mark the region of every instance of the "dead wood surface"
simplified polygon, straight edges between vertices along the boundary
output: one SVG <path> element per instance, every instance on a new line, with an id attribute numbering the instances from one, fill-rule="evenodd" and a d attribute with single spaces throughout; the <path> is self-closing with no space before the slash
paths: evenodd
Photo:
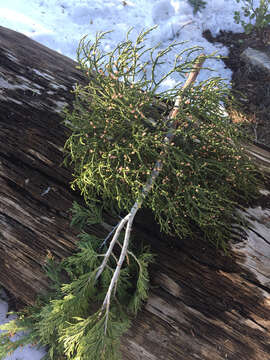
<path id="1" fill-rule="evenodd" d="M 15 296 L 27 303 L 32 303 L 37 294 L 45 290 L 48 284 L 42 270 L 46 254 L 50 253 L 57 258 L 64 258 L 76 248 L 76 232 L 69 227 L 70 217 L 69 209 L 74 200 L 80 201 L 79 196 L 70 190 L 71 171 L 60 166 L 63 159 L 62 149 L 68 132 L 61 122 L 59 111 L 63 104 L 71 104 L 73 97 L 70 91 L 76 82 L 85 82 L 84 76 L 75 68 L 75 62 L 13 31 L 0 27 L 0 283 Z M 139 239 L 143 237 L 150 243 L 157 256 L 151 271 L 152 285 L 149 300 L 134 322 L 128 333 L 122 339 L 123 360 L 194 360 L 269 360 L 270 342 L 270 185 L 259 201 L 247 210 L 247 215 L 254 224 L 254 228 L 248 230 L 245 240 L 232 242 L 232 250 L 229 257 L 218 251 L 201 239 L 173 244 L 163 237 L 154 226 L 144 225 L 147 214 L 139 214 L 134 231 Z M 253 156 L 269 158 L 269 153 L 262 153 L 259 148 L 252 148 Z M 269 168 L 266 160 L 264 166 Z"/>
<path id="2" fill-rule="evenodd" d="M 73 98 L 71 91 L 76 82 L 83 81 L 82 75 L 75 67 L 75 62 L 33 41 L 22 34 L 0 27 L 0 259 L 0 281 L 9 291 L 27 303 L 32 301 L 37 293 L 45 289 L 47 282 L 41 267 L 49 250 L 57 257 L 67 256 L 74 249 L 76 240 L 73 232 L 69 226 L 69 210 L 76 197 L 69 187 L 71 172 L 60 166 L 63 160 L 63 148 L 67 133 L 59 113 L 64 104 L 70 104 Z"/>

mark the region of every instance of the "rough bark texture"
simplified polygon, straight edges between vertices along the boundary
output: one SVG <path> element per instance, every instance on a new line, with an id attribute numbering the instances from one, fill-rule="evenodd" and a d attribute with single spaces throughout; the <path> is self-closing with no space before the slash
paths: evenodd
<path id="1" fill-rule="evenodd" d="M 67 131 L 63 125 L 59 112 L 63 105 L 71 103 L 73 97 L 71 93 L 72 87 L 76 82 L 83 81 L 82 75 L 75 67 L 75 62 L 37 43 L 18 33 L 4 28 L 0 28 L 0 259 L 0 282 L 16 296 L 27 302 L 31 302 L 36 293 L 46 288 L 46 281 L 41 267 L 49 250 L 58 257 L 62 257 L 70 253 L 75 247 L 76 238 L 69 226 L 69 210 L 76 195 L 70 191 L 69 183 L 71 178 L 71 173 L 60 165 L 63 160 L 62 150 L 66 137 Z"/>
<path id="2" fill-rule="evenodd" d="M 13 31 L 0 27 L 0 282 L 14 295 L 27 303 L 32 303 L 36 295 L 46 289 L 47 285 L 42 269 L 46 255 L 50 252 L 57 258 L 64 258 L 76 248 L 76 234 L 69 226 L 70 217 L 69 210 L 73 200 L 80 201 L 79 196 L 69 189 L 71 172 L 60 165 L 63 159 L 62 148 L 68 132 L 61 123 L 59 111 L 62 105 L 73 103 L 70 91 L 75 83 L 85 81 L 84 77 L 75 67 L 75 62 Z M 122 341 L 123 359 L 128 360 L 191 360 L 195 359 L 204 360 L 269 360 L 270 346 L 270 201 L 269 192 L 265 191 L 260 201 L 246 212 L 255 227 L 248 231 L 244 240 L 232 242 L 232 250 L 229 257 L 217 251 L 202 240 L 187 240 L 170 247 L 155 227 L 144 228 L 146 214 L 139 214 L 134 231 L 151 243 L 158 259 L 152 269 L 152 288 L 148 302 L 134 322 L 132 327 Z M 264 168 L 269 170 L 269 153 L 256 148 L 249 149 L 263 164 Z"/>

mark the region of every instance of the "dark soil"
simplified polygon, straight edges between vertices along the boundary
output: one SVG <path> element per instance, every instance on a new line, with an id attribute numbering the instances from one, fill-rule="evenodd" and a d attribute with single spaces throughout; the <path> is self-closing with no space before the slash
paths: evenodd
<path id="1" fill-rule="evenodd" d="M 241 105 L 241 114 L 234 114 L 234 121 L 239 121 L 248 120 L 248 128 L 255 142 L 270 147 L 270 74 L 252 66 L 243 60 L 241 55 L 244 50 L 249 47 L 263 51 L 268 52 L 270 57 L 270 25 L 264 32 L 262 39 L 255 32 L 249 35 L 242 33 L 236 33 L 221 31 L 219 35 L 214 38 L 209 31 L 204 31 L 204 36 L 208 41 L 221 43 L 228 47 L 229 51 L 228 57 L 223 60 L 227 67 L 231 69 L 233 73 L 232 78 L 232 88 Z"/>

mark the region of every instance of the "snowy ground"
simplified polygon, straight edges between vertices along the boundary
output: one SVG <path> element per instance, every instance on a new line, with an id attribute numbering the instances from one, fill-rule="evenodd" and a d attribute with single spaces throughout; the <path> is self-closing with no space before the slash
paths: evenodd
<path id="1" fill-rule="evenodd" d="M 166 47 L 172 40 L 183 41 L 189 41 L 189 43 L 181 46 L 166 60 L 164 71 L 173 63 L 174 57 L 180 49 L 189 46 L 202 46 L 208 54 L 216 51 L 221 55 L 227 55 L 228 51 L 224 46 L 211 44 L 202 37 L 202 31 L 209 29 L 215 35 L 221 30 L 241 31 L 241 26 L 234 23 L 233 17 L 234 11 L 241 6 L 234 0 L 208 0 L 206 8 L 201 12 L 194 15 L 193 9 L 186 0 L 123 0 L 14 0 L 8 1 L 0 0 L 0 25 L 22 32 L 33 39 L 72 58 L 76 58 L 76 50 L 79 41 L 84 35 L 88 35 L 89 39 L 94 39 L 96 32 L 101 31 L 114 30 L 103 45 L 107 49 L 113 48 L 116 43 L 123 39 L 128 29 L 134 27 L 134 37 L 143 29 L 158 25 L 158 29 L 149 37 L 149 43 L 153 45 L 160 42 L 162 47 Z M 215 76 L 219 76 L 231 80 L 231 71 L 225 68 L 223 61 L 218 62 L 209 60 L 206 65 L 216 70 Z M 209 71 L 205 71 L 200 74 L 200 80 L 209 77 Z"/>
<path id="2" fill-rule="evenodd" d="M 152 46 L 160 42 L 160 48 L 166 47 L 173 40 L 190 42 L 182 47 L 200 46 L 204 48 L 204 52 L 208 54 L 217 51 L 219 55 L 228 55 L 228 49 L 221 45 L 211 44 L 202 37 L 202 31 L 209 29 L 214 36 L 221 30 L 241 31 L 241 26 L 234 23 L 233 16 L 235 10 L 239 10 L 240 6 L 235 0 L 207 0 L 207 5 L 205 9 L 195 15 L 187 0 L 64 0 L 0 0 L 0 25 L 18 31 L 47 46 L 65 55 L 75 59 L 78 42 L 84 35 L 88 35 L 89 40 L 93 40 L 97 31 L 114 30 L 103 45 L 106 50 L 112 49 L 116 43 L 122 40 L 128 29 L 133 28 L 134 37 L 143 29 L 158 25 L 158 29 L 153 32 L 148 41 L 148 45 Z M 7 360 L 39 360 L 43 354 L 32 348 L 26 348 L 7 358 Z M 231 71 L 227 69 L 222 61 L 211 60 L 206 65 L 215 70 L 214 76 L 219 76 L 230 81 L 231 77 Z M 4 301 L 0 300 L 0 323 L 7 321 L 6 317 L 7 305 Z M 161 71 L 165 71 L 172 63 L 177 52 L 181 50 L 181 46 L 175 53 L 170 55 Z M 210 77 L 208 70 L 200 73 L 200 80 Z M 166 85 L 173 84 L 177 79 L 172 78 Z"/>
<path id="3" fill-rule="evenodd" d="M 17 349 L 14 353 L 9 356 L 4 359 L 6 360 L 39 360 L 46 354 L 44 350 L 35 348 L 30 346 L 26 346 L 23 348 Z M 3 291 L 2 292 L 0 288 L 0 324 L 2 324 L 7 322 L 13 318 L 14 318 L 14 315 L 7 315 L 8 307 L 8 303 L 4 300 L 6 296 Z M 14 341 L 16 338 L 16 336 L 14 336 Z"/>

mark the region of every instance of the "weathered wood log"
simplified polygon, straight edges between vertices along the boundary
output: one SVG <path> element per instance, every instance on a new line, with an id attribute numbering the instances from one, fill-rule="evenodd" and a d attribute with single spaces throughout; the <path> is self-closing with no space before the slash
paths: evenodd
<path id="1" fill-rule="evenodd" d="M 47 283 L 42 267 L 48 252 L 60 259 L 70 254 L 76 247 L 76 232 L 69 227 L 70 217 L 69 210 L 74 200 L 80 201 L 80 196 L 70 190 L 71 170 L 60 166 L 63 160 L 62 149 L 68 133 L 62 122 L 59 110 L 63 104 L 72 104 L 73 97 L 70 91 L 76 82 L 85 82 L 84 76 L 75 68 L 75 62 L 13 31 L 0 27 L 0 283 L 16 297 L 29 304 L 33 302 L 37 294 L 47 289 Z M 255 209 L 249 209 L 248 215 L 256 226 L 250 229 L 245 239 L 234 243 L 229 257 L 217 250 L 201 239 L 180 241 L 171 247 L 155 227 L 145 229 L 139 215 L 134 231 L 149 242 L 158 258 L 151 271 L 153 285 L 147 303 L 122 341 L 123 359 L 128 360 L 191 360 L 195 359 L 206 360 L 259 360 L 269 360 L 270 346 L 270 228 L 270 192 L 265 191 Z M 252 149 L 253 154 L 260 156 L 260 149 Z"/>
<path id="2" fill-rule="evenodd" d="M 69 182 L 71 178 L 70 172 L 60 166 L 63 159 L 62 151 L 67 132 L 58 113 L 63 105 L 72 102 L 72 86 L 79 81 L 83 81 L 82 75 L 75 67 L 75 62 L 11 30 L 0 28 L 0 35 L 0 200 L 0 282 L 15 295 L 27 303 L 32 301 L 37 293 L 45 289 L 47 282 L 41 267 L 49 250 L 58 257 L 62 257 L 70 253 L 75 247 L 76 240 L 73 232 L 69 226 L 69 210 L 76 195 L 70 191 Z"/>

